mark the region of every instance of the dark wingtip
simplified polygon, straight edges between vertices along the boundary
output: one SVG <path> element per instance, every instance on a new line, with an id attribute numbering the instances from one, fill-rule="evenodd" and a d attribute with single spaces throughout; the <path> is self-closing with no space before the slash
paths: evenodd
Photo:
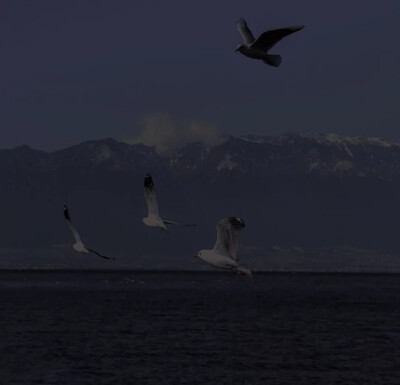
<path id="1" fill-rule="evenodd" d="M 68 206 L 64 205 L 64 215 L 66 219 L 70 220 L 69 212 L 67 207 Z"/>
<path id="2" fill-rule="evenodd" d="M 150 189 L 152 192 L 154 189 L 154 184 L 152 178 L 150 174 L 145 174 L 144 183 L 144 187 Z"/>
<path id="3" fill-rule="evenodd" d="M 237 229 L 240 229 L 245 227 L 246 226 L 244 220 L 238 217 L 229 217 L 229 221 L 232 225 L 234 227 Z"/>

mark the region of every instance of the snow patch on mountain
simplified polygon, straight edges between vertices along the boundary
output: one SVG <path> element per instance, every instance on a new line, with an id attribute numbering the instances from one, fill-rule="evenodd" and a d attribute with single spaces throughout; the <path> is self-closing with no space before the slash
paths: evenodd
<path id="1" fill-rule="evenodd" d="M 252 135 L 242 136 L 241 139 L 250 142 L 255 143 L 277 145 L 281 145 L 292 141 L 298 138 L 302 138 L 313 141 L 319 144 L 326 145 L 335 145 L 341 150 L 347 152 L 349 156 L 354 157 L 349 147 L 349 146 L 353 145 L 357 146 L 362 145 L 366 145 L 389 148 L 393 146 L 399 148 L 400 144 L 396 143 L 391 143 L 380 138 L 376 137 L 345 136 L 343 136 L 333 133 L 324 134 L 316 133 L 297 134 L 293 133 L 287 133 L 282 135 L 273 137 L 274 136 L 262 136 Z"/>
<path id="2" fill-rule="evenodd" d="M 388 148 L 393 146 L 400 147 L 400 145 L 395 143 L 391 143 L 386 141 L 381 138 L 375 137 L 365 138 L 367 137 L 353 136 L 341 136 L 337 134 L 333 133 L 323 134 L 314 133 L 310 134 L 300 134 L 301 137 L 305 138 L 312 139 L 318 143 L 322 144 L 335 145 L 339 148 L 345 150 L 346 152 L 350 151 L 349 156 L 351 152 L 348 147 L 349 145 L 353 145 L 357 146 L 362 145 L 368 145 Z"/>
<path id="3" fill-rule="evenodd" d="M 400 147 L 400 144 L 392 143 L 385 141 L 384 140 L 380 138 L 372 137 L 373 138 L 368 138 L 366 139 L 368 143 L 368 144 L 376 146 L 384 147 L 388 148 L 394 146 Z"/>
<path id="4" fill-rule="evenodd" d="M 225 159 L 221 160 L 217 167 L 217 170 L 220 171 L 226 169 L 230 171 L 236 168 L 237 166 L 237 164 L 233 161 L 232 160 L 232 156 L 228 153 L 226 153 L 224 158 Z"/>
<path id="5" fill-rule="evenodd" d="M 355 166 L 353 162 L 346 160 L 341 160 L 337 162 L 334 168 L 335 171 L 340 173 L 347 172 L 350 170 L 355 169 Z"/>
<path id="6" fill-rule="evenodd" d="M 317 161 L 312 161 L 307 164 L 307 170 L 309 173 L 313 171 L 314 169 L 318 169 L 319 165 L 319 162 Z"/>
<path id="7" fill-rule="evenodd" d="M 95 163 L 101 163 L 107 161 L 108 161 L 112 158 L 113 154 L 113 153 L 110 148 L 106 145 L 101 145 L 97 154 L 96 155 L 95 160 L 94 158 Z"/>

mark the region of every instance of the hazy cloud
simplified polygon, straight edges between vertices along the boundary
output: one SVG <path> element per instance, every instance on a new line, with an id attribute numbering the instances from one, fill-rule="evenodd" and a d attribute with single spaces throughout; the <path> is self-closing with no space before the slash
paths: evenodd
<path id="1" fill-rule="evenodd" d="M 141 143 L 145 145 L 154 147 L 159 154 L 167 155 L 177 148 L 181 147 L 188 143 L 199 142 L 208 147 L 216 146 L 227 140 L 216 125 L 204 123 L 197 121 L 192 121 L 180 123 L 171 118 L 168 114 L 162 113 L 157 113 L 144 116 L 138 121 L 143 128 L 142 132 L 138 136 L 131 138 L 128 136 L 121 138 L 124 142 L 131 144 Z"/>

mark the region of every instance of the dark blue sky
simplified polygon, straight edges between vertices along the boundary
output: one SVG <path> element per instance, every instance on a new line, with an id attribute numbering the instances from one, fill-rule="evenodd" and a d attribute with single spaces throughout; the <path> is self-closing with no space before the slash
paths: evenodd
<path id="1" fill-rule="evenodd" d="M 308 0 L 192 2 L 182 1 L 106 1 L 2 0 L 0 7 L 0 40 L 2 56 L 0 107 L 0 149 L 27 143 L 36 148 L 51 150 L 64 147 L 84 140 L 108 137 L 137 137 L 142 129 L 140 122 L 143 117 L 160 113 L 179 125 L 194 121 L 213 126 L 228 134 L 278 134 L 284 132 L 332 132 L 348 135 L 377 136 L 400 142 L 400 55 L 399 44 L 400 4 L 399 0 L 375 1 L 342 0 L 332 1 Z M 236 19 L 244 17 L 255 35 L 267 29 L 305 23 L 306 28 L 282 41 L 270 52 L 282 54 L 282 66 L 276 69 L 233 52 L 241 39 L 236 29 Z"/>

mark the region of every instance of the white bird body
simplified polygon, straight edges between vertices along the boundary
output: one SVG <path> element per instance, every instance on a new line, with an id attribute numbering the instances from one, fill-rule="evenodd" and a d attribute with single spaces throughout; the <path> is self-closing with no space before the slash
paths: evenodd
<path id="1" fill-rule="evenodd" d="M 196 256 L 213 266 L 227 270 L 232 270 L 240 274 L 252 275 L 250 270 L 240 265 L 237 255 L 238 233 L 245 225 L 244 221 L 238 217 L 226 217 L 219 221 L 216 226 L 217 234 L 217 239 L 213 249 L 209 250 L 201 250 Z"/>
<path id="2" fill-rule="evenodd" d="M 158 216 L 156 216 L 151 214 L 144 218 L 142 220 L 144 224 L 150 227 L 154 227 L 159 229 L 163 231 L 167 231 L 167 228 L 164 223 L 162 219 Z"/>
<path id="3" fill-rule="evenodd" d="M 157 228 L 162 231 L 168 231 L 166 224 L 172 224 L 182 226 L 196 226 L 192 224 L 183 224 L 169 220 L 164 220 L 160 217 L 159 212 L 158 204 L 156 196 L 154 184 L 152 178 L 150 174 L 146 174 L 144 180 L 144 194 L 148 209 L 148 216 L 142 219 L 143 223 L 147 226 Z"/>
<path id="4" fill-rule="evenodd" d="M 237 28 L 243 39 L 244 43 L 238 45 L 235 50 L 250 58 L 263 60 L 264 63 L 272 66 L 277 67 L 281 64 L 281 55 L 273 55 L 268 53 L 269 50 L 282 39 L 287 36 L 304 28 L 304 26 L 294 26 L 270 30 L 263 32 L 256 40 L 247 25 L 246 21 L 242 18 L 237 21 Z"/>
<path id="5" fill-rule="evenodd" d="M 82 242 L 78 242 L 72 245 L 72 246 L 75 251 L 82 253 L 89 253 L 89 252 Z"/>
<path id="6" fill-rule="evenodd" d="M 199 258 L 208 263 L 216 267 L 227 269 L 231 270 L 231 269 L 235 270 L 238 266 L 238 262 L 233 260 L 229 256 L 217 253 L 213 250 L 201 250 L 199 254 Z"/>

